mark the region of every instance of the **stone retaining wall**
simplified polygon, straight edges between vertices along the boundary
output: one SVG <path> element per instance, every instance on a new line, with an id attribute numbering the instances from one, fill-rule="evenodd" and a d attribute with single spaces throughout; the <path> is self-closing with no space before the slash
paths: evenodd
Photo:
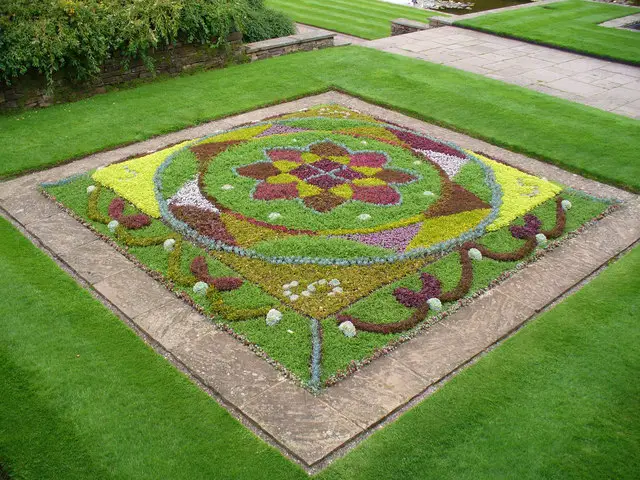
<path id="1" fill-rule="evenodd" d="M 295 35 L 267 40 L 246 45 L 245 53 L 247 54 L 251 61 L 254 61 L 300 51 L 310 51 L 334 46 L 334 40 L 335 34 L 331 33 L 323 34 L 309 33 Z"/>
<path id="2" fill-rule="evenodd" d="M 175 75 L 194 69 L 209 69 L 222 68 L 228 64 L 252 61 L 278 56 L 298 51 L 307 51 L 334 46 L 334 34 L 319 34 L 309 33 L 274 39 L 243 45 L 241 33 L 230 35 L 228 43 L 224 47 L 216 48 L 206 45 L 198 45 L 177 43 L 155 51 L 151 54 L 156 72 L 151 72 L 141 60 L 133 61 L 127 70 L 123 69 L 119 59 L 111 59 L 104 65 L 101 73 L 93 81 L 78 86 L 62 79 L 54 80 L 53 89 L 47 89 L 43 75 L 27 75 L 11 86 L 0 84 L 0 111 L 8 111 L 20 108 L 43 107 L 76 100 L 105 92 L 108 87 L 151 78 L 158 74 Z"/>
<path id="3" fill-rule="evenodd" d="M 391 36 L 394 36 L 406 34 L 433 28 L 431 25 L 424 23 L 403 18 L 399 18 L 392 20 L 391 25 Z"/>

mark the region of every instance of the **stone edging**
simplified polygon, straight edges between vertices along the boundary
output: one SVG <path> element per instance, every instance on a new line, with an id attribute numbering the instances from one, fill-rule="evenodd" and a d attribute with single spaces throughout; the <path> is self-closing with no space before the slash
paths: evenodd
<path id="1" fill-rule="evenodd" d="M 466 20 L 483 16 L 495 14 L 510 11 L 523 9 L 560 2 L 566 0 L 543 0 L 537 1 L 495 9 L 476 12 L 460 15 L 452 15 L 448 17 L 443 17 L 435 16 L 429 18 L 429 23 L 433 26 L 438 26 L 436 27 L 451 25 L 458 21 Z"/>
<path id="2" fill-rule="evenodd" d="M 335 33 L 303 33 L 289 36 L 266 40 L 245 45 L 245 52 L 253 62 L 254 61 L 300 51 L 304 51 L 315 50 L 334 46 L 334 41 Z"/>
<path id="3" fill-rule="evenodd" d="M 310 472 L 317 471 L 345 452 L 374 429 L 385 424 L 433 389 L 436 384 L 509 335 L 547 306 L 640 238 L 640 202 L 636 196 L 455 132 L 431 125 L 339 93 L 329 92 L 213 122 L 114 150 L 96 154 L 75 162 L 0 183 L 0 208 L 16 223 L 50 252 L 57 260 L 113 306 L 160 351 L 195 379 L 226 408 Z M 276 115 L 291 112 L 322 103 L 338 103 L 468 148 L 495 156 L 519 168 L 597 196 L 617 198 L 626 203 L 618 210 L 518 272 L 502 283 L 393 351 L 316 396 L 291 382 L 233 338 L 220 330 L 79 223 L 42 196 L 35 188 L 44 181 L 53 181 L 138 154 L 160 149 L 167 145 Z"/>
<path id="4" fill-rule="evenodd" d="M 436 25 L 407 19 L 403 18 L 398 18 L 391 21 L 391 36 L 401 35 L 429 29 L 434 28 L 441 25 Z"/>
<path id="5" fill-rule="evenodd" d="M 634 24 L 636 23 L 640 23 L 640 13 L 637 13 L 610 20 L 599 24 L 599 26 L 611 28 L 623 29 L 628 25 Z"/>

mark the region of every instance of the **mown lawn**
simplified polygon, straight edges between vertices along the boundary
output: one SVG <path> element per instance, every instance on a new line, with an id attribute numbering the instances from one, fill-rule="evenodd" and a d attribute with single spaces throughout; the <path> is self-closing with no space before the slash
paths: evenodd
<path id="1" fill-rule="evenodd" d="M 376 0 L 266 0 L 266 6 L 284 12 L 295 21 L 302 23 L 368 39 L 375 39 L 389 36 L 391 32 L 391 20 L 398 18 L 405 18 L 427 23 L 429 17 L 436 15 L 445 15 L 406 6 L 398 5 Z"/>
<path id="2" fill-rule="evenodd" d="M 0 464 L 19 479 L 177 479 L 232 478 L 305 479 L 307 474 L 262 442 L 146 345 L 9 224 L 0 217 Z M 542 316 L 397 421 L 374 435 L 321 474 L 318 478 L 633 478 L 640 469 L 640 422 L 638 418 L 640 339 L 640 248 L 636 248 L 582 290 Z M 362 97 L 588 174 L 640 190 L 640 167 L 637 162 L 640 122 L 452 69 L 356 47 L 283 57 L 263 62 L 159 82 L 50 109 L 0 117 L 0 169 L 6 175 L 49 166 L 77 156 L 278 101 L 337 86 Z"/>
<path id="3" fill-rule="evenodd" d="M 640 12 L 640 8 L 578 0 L 560 2 L 517 10 L 491 14 L 454 23 L 456 25 L 496 34 L 553 46 L 610 59 L 636 64 L 640 64 L 640 41 L 636 31 L 603 27 L 597 25 L 606 21 Z"/>
<path id="4" fill-rule="evenodd" d="M 223 479 L 305 479 L 306 474 L 256 437 L 158 355 L 10 225 L 0 217 L 0 408 L 0 462 L 19 479 Z M 638 321 L 640 317 L 640 247 L 636 249 L 579 292 L 537 320 L 393 424 L 381 430 L 319 476 L 324 479 L 417 478 L 632 478 L 640 467 L 640 418 L 637 413 L 640 384 L 636 381 L 640 358 Z"/>
<path id="5" fill-rule="evenodd" d="M 635 120 L 452 68 L 361 47 L 344 47 L 290 55 L 246 65 L 155 82 L 136 88 L 99 96 L 78 102 L 9 116 L 0 116 L 0 177 L 49 166 L 103 149 L 137 141 L 257 107 L 336 88 L 427 121 L 451 128 L 594 178 L 640 191 L 640 164 L 637 160 L 640 147 L 640 122 Z"/>

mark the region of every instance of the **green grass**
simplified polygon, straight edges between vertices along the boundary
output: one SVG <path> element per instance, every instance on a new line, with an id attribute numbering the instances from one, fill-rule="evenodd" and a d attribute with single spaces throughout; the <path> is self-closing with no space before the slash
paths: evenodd
<path id="1" fill-rule="evenodd" d="M 144 478 L 309 478 L 304 473 L 257 439 L 142 342 L 6 222 L 0 221 L 0 463 L 18 479 Z M 640 247 L 636 249 L 585 288 L 530 325 L 398 421 L 379 432 L 322 474 L 319 478 L 634 478 L 640 468 L 637 378 L 640 307 Z M 250 65 L 159 82 L 50 109 L 0 117 L 0 176 L 57 164 L 67 159 L 263 105 L 336 86 L 368 99 L 605 180 L 640 190 L 640 166 L 637 161 L 639 122 L 447 68 L 364 49 L 346 48 L 283 57 Z"/>
<path id="2" fill-rule="evenodd" d="M 576 294 L 539 318 L 476 364 L 453 379 L 442 389 L 391 425 L 374 435 L 319 477 L 323 479 L 356 479 L 453 478 L 457 479 L 502 478 L 536 479 L 541 478 L 636 478 L 640 467 L 640 419 L 637 414 L 640 385 L 636 380 L 640 359 L 638 322 L 640 318 L 640 247 L 635 249 Z"/>
<path id="3" fill-rule="evenodd" d="M 640 122 L 627 118 L 459 70 L 361 47 L 345 47 L 290 55 L 246 65 L 155 82 L 132 89 L 98 96 L 78 102 L 9 116 L 0 116 L 0 177 L 49 166 L 96 151 L 134 142 L 213 119 L 256 108 L 260 106 L 336 88 L 417 117 L 559 165 L 587 176 L 640 191 L 640 163 L 636 160 L 640 147 Z"/>
<path id="4" fill-rule="evenodd" d="M 17 478 L 24 479 L 239 478 L 304 479 L 307 475 L 263 443 L 141 341 L 118 320 L 6 222 L 0 218 L 0 365 L 0 460 Z M 640 247 L 584 288 L 454 379 L 448 385 L 319 475 L 320 479 L 419 478 L 632 478 L 640 466 L 640 423 L 637 412 L 640 387 L 636 379 L 640 358 L 638 320 L 640 316 Z"/>
<path id="5" fill-rule="evenodd" d="M 45 479 L 107 479 L 210 478 L 215 471 L 215 478 L 301 478 L 300 470 L 245 428 L 161 357 L 157 355 L 109 311 L 93 298 L 4 220 L 0 219 L 0 332 L 0 459 L 20 478 Z"/>
<path id="6" fill-rule="evenodd" d="M 640 12 L 638 8 L 579 0 L 570 0 L 556 3 L 517 10 L 485 15 L 472 19 L 460 21 L 454 24 L 474 29 L 548 45 L 605 58 L 636 64 L 640 64 L 640 42 L 637 32 L 597 26 L 606 21 Z"/>
<path id="7" fill-rule="evenodd" d="M 391 20 L 398 18 L 405 18 L 426 23 L 428 18 L 435 15 L 444 15 L 406 6 L 398 5 L 376 0 L 266 0 L 266 6 L 281 11 L 291 17 L 294 21 L 339 32 L 367 39 L 374 39 L 388 37 L 391 32 Z"/>

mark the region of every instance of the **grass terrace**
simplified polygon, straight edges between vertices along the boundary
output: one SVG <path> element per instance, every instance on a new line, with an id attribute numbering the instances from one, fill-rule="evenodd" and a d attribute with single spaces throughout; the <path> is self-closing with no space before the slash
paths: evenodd
<path id="1" fill-rule="evenodd" d="M 579 0 L 569 0 L 539 6 L 485 15 L 475 18 L 455 22 L 455 25 L 495 34 L 523 40 L 632 64 L 640 65 L 640 40 L 636 31 L 604 27 L 598 25 L 606 21 L 640 12 L 640 8 Z"/>
<path id="2" fill-rule="evenodd" d="M 4 293 L 0 306 L 0 405 L 0 463 L 18 479 L 149 478 L 208 479 L 213 470 L 219 478 L 307 479 L 308 475 L 262 442 L 134 335 L 127 327 L 4 220 L 0 218 L 0 288 Z M 375 434 L 317 478 L 367 479 L 376 474 L 389 478 L 413 478 L 429 471 L 432 478 L 472 478 L 516 475 L 523 478 L 560 475 L 566 478 L 632 478 L 640 465 L 637 402 L 638 331 L 640 248 L 636 248 L 578 293 L 544 315 L 392 425 Z"/>
<path id="3" fill-rule="evenodd" d="M 609 205 L 483 156 L 354 111 L 327 105 L 245 126 L 44 186 L 44 190 L 100 234 L 123 247 L 144 266 L 161 274 L 212 317 L 221 318 L 313 389 L 399 334 L 385 327 L 439 310 L 431 299 L 444 292 L 463 296 L 482 287 L 542 246 L 545 240 L 560 237 L 602 213 Z M 2 217 L 0 220 L 0 468 L 16 479 L 188 479 L 207 478 L 304 479 L 310 476 L 252 433 L 149 346 Z M 633 478 L 640 467 L 640 422 L 636 414 L 638 397 L 640 249 L 636 246 L 578 292 L 546 312 L 394 422 L 374 434 L 315 477 L 320 479 L 419 478 Z M 0 175 L 6 178 L 57 165 L 96 152 L 289 99 L 335 89 L 633 191 L 640 191 L 640 122 L 455 69 L 357 46 L 298 54 L 156 82 L 42 110 L 0 116 Z M 443 250 L 439 261 L 404 271 L 397 250 L 416 252 L 475 229 L 480 223 L 487 227 L 473 244 L 456 253 Z M 298 345 L 279 334 L 311 319 L 325 323 L 325 348 L 320 376 L 311 367 L 313 324 Z M 373 269 L 385 257 L 387 286 L 364 292 L 348 267 Z M 414 223 L 436 221 L 454 214 L 467 219 L 436 230 L 448 234 L 442 240 L 405 229 Z M 345 311 L 330 311 L 314 300 L 319 293 L 333 296 Z M 273 258 L 296 257 L 302 253 L 331 262 L 273 263 Z M 331 316 L 346 314 L 359 333 L 354 339 Z M 498 182 L 506 194 L 500 208 L 494 197 Z M 392 243 L 367 234 L 392 231 Z M 381 305 L 392 315 L 381 323 L 376 311 Z M 475 273 L 470 284 L 462 273 L 470 264 Z M 202 250 L 206 236 L 212 240 L 210 253 Z"/>
<path id="4" fill-rule="evenodd" d="M 405 18 L 422 22 L 427 22 L 429 17 L 436 15 L 447 15 L 401 5 L 397 5 L 377 0 L 267 0 L 266 5 L 272 9 L 282 11 L 297 22 L 327 29 L 371 40 L 386 37 L 390 35 L 391 20 L 398 18 Z"/>
<path id="5" fill-rule="evenodd" d="M 266 61 L 162 81 L 49 109 L 30 111 L 21 114 L 0 116 L 0 178 L 47 167 L 98 151 L 140 141 L 154 136 L 288 99 L 292 99 L 335 88 L 422 119 L 555 164 L 590 177 L 640 192 L 640 163 L 636 162 L 640 132 L 640 122 L 456 69 L 360 47 L 345 47 L 286 56 Z M 227 95 L 203 95 L 203 91 L 225 91 Z"/>

